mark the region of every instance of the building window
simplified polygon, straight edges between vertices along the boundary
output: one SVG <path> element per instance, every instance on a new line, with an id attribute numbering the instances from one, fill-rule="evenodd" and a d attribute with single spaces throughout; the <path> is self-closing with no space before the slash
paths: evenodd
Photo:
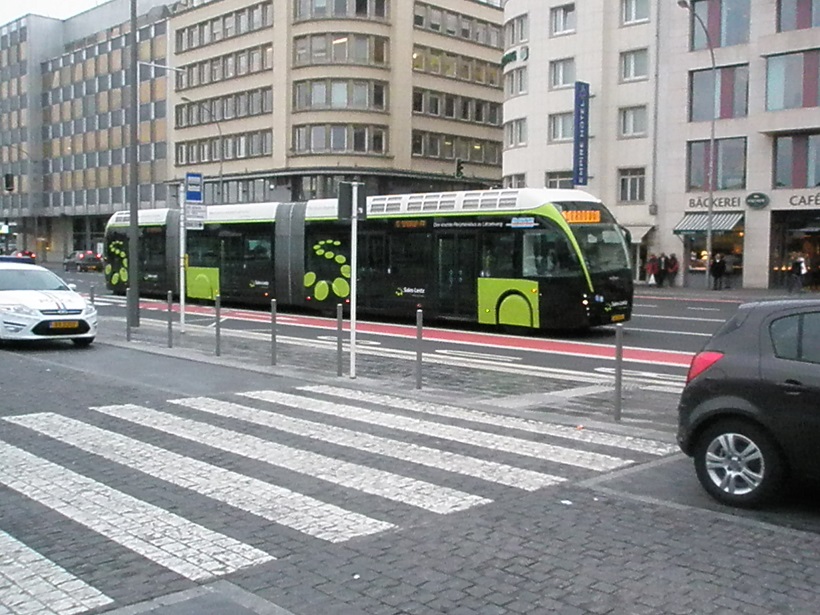
<path id="1" fill-rule="evenodd" d="M 820 134 L 781 136 L 776 138 L 774 143 L 775 165 L 774 187 L 799 189 L 820 187 Z"/>
<path id="2" fill-rule="evenodd" d="M 619 110 L 619 132 L 621 137 L 630 137 L 645 136 L 647 132 L 647 106 L 637 106 L 633 107 L 623 108 Z"/>
<path id="3" fill-rule="evenodd" d="M 505 74 L 505 91 L 508 97 L 516 96 L 527 92 L 528 85 L 527 80 L 527 67 L 522 67 L 510 71 Z"/>
<path id="4" fill-rule="evenodd" d="M 363 153 L 381 155 L 387 153 L 386 128 L 379 126 L 347 125 L 339 124 L 322 124 L 307 126 L 296 126 L 293 130 L 293 150 L 298 154 L 333 153 Z"/>
<path id="5" fill-rule="evenodd" d="M 513 175 L 505 176 L 503 179 L 503 183 L 504 187 L 509 189 L 526 188 L 526 174 L 515 174 Z"/>
<path id="6" fill-rule="evenodd" d="M 505 146 L 509 148 L 527 144 L 527 118 L 520 118 L 515 120 L 505 123 L 504 127 L 505 133 Z"/>
<path id="7" fill-rule="evenodd" d="M 621 16 L 622 24 L 624 25 L 648 21 L 649 17 L 649 0 L 621 0 Z"/>
<path id="8" fill-rule="evenodd" d="M 619 201 L 624 202 L 643 202 L 645 199 L 645 168 L 625 168 L 618 170 L 619 186 Z"/>
<path id="9" fill-rule="evenodd" d="M 820 89 L 817 84 L 820 79 L 820 50 L 815 49 L 801 53 L 796 53 L 767 57 L 767 93 L 766 108 L 770 111 L 786 109 L 809 107 L 817 107 L 820 103 Z"/>
<path id="10" fill-rule="evenodd" d="M 576 28 L 576 16 L 575 3 L 552 8 L 550 14 L 550 34 L 554 36 L 563 34 L 574 33 Z"/>
<path id="11" fill-rule="evenodd" d="M 555 60 L 550 62 L 550 88 L 559 88 L 573 86 L 575 79 L 575 67 L 573 58 L 564 58 L 566 59 Z"/>
<path id="12" fill-rule="evenodd" d="M 573 188 L 573 175 L 572 171 L 559 171 L 557 172 L 547 172 L 545 175 L 545 187 L 555 189 L 569 189 Z"/>
<path id="13" fill-rule="evenodd" d="M 778 32 L 820 27 L 820 0 L 778 0 L 778 7 L 777 11 L 778 23 L 777 28 Z"/>
<path id="14" fill-rule="evenodd" d="M 552 114 L 548 117 L 549 133 L 548 137 L 550 142 L 566 141 L 573 139 L 574 133 L 574 116 L 572 112 L 567 113 Z"/>
<path id="15" fill-rule="evenodd" d="M 746 138 L 741 138 L 716 139 L 716 155 L 715 174 L 713 185 L 715 190 L 733 190 L 746 188 Z M 709 154 L 709 141 L 694 141 L 688 143 L 688 176 L 687 187 L 688 191 L 708 190 L 707 178 L 712 158 Z"/>
<path id="16" fill-rule="evenodd" d="M 648 76 L 648 53 L 647 49 L 638 49 L 621 53 L 621 59 L 620 63 L 621 69 L 621 80 L 624 81 L 643 79 Z"/>
<path id="17" fill-rule="evenodd" d="M 713 47 L 724 47 L 748 43 L 750 27 L 751 0 L 692 0 L 695 13 L 703 20 L 710 34 L 711 43 Z M 704 49 L 708 47 L 706 35 L 693 16 L 690 20 L 690 33 L 691 47 L 695 50 Z"/>
<path id="18" fill-rule="evenodd" d="M 711 69 L 694 71 L 690 73 L 690 121 L 704 121 L 714 119 L 723 119 L 745 117 L 748 112 L 748 95 L 749 75 L 747 65 L 717 68 L 717 88 L 715 88 L 714 78 Z"/>
<path id="19" fill-rule="evenodd" d="M 505 27 L 505 44 L 506 48 L 519 44 L 528 40 L 528 16 L 525 14 L 514 18 L 506 22 Z"/>

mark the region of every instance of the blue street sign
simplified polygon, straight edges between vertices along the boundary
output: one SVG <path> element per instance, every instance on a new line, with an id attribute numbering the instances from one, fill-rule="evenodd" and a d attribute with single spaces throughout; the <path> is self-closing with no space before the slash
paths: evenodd
<path id="1" fill-rule="evenodd" d="M 192 173 L 186 173 L 185 188 L 185 199 L 187 203 L 199 204 L 203 204 L 203 175 L 200 173 Z"/>
<path id="2" fill-rule="evenodd" d="M 573 166 L 573 185 L 587 185 L 588 179 L 588 155 L 589 133 L 589 84 L 585 82 L 575 81 L 574 131 Z"/>

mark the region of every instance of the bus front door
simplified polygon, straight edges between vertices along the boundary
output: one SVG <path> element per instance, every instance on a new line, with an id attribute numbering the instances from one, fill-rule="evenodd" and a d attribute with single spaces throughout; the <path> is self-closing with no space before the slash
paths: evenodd
<path id="1" fill-rule="evenodd" d="M 437 238 L 437 251 L 438 313 L 444 316 L 469 317 L 475 319 L 477 314 L 477 284 L 476 247 L 477 243 L 475 235 L 459 234 L 442 235 Z"/>

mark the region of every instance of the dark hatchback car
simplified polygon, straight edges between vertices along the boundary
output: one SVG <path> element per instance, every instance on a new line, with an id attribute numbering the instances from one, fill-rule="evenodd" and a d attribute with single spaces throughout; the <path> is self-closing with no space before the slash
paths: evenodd
<path id="1" fill-rule="evenodd" d="M 77 251 L 73 252 L 66 257 L 63 262 L 65 271 L 103 271 L 103 260 L 101 256 L 90 250 L 84 251 Z"/>
<path id="2" fill-rule="evenodd" d="M 789 478 L 796 480 L 820 478 L 820 314 L 820 300 L 794 299 L 751 303 L 740 306 L 736 314 L 724 324 L 692 361 L 678 408 L 678 442 L 682 450 L 693 458 L 697 477 L 704 488 L 716 500 L 733 506 L 754 507 L 770 502 Z"/>

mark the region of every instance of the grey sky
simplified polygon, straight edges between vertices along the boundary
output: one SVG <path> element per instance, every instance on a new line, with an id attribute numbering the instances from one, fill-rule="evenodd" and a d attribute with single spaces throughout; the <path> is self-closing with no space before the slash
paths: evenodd
<path id="1" fill-rule="evenodd" d="M 65 19 L 104 2 L 106 0 L 0 0 L 0 25 L 6 24 L 22 16 L 30 13 Z"/>

